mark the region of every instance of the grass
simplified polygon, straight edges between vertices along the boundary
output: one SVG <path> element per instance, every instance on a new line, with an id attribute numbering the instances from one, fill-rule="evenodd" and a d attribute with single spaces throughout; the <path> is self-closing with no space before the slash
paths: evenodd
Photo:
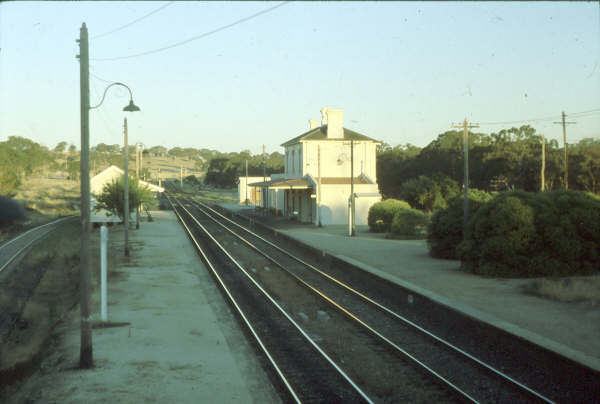
<path id="1" fill-rule="evenodd" d="M 79 235 L 80 225 L 78 219 L 64 221 L 51 235 L 38 242 L 21 262 L 19 269 L 11 273 L 8 279 L 0 283 L 0 311 L 18 312 L 19 322 L 5 337 L 0 348 L 0 386 L 7 386 L 28 375 L 36 366 L 48 344 L 49 338 L 54 327 L 79 300 L 79 256 L 80 242 Z M 96 229 L 90 236 L 90 268 L 99 268 L 99 233 Z M 91 271 L 92 290 L 98 289 L 99 271 Z M 112 250 L 109 254 L 109 270 L 114 264 Z"/>
<path id="2" fill-rule="evenodd" d="M 568 303 L 581 302 L 585 302 L 594 305 L 600 304 L 600 275 L 593 276 L 558 278 L 557 279 L 551 278 L 538 279 L 528 284 L 524 287 L 526 293 L 556 301 Z"/>

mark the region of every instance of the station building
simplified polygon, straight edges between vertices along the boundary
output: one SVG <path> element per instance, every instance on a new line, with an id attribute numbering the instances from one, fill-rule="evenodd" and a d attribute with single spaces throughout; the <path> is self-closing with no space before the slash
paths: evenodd
<path id="1" fill-rule="evenodd" d="M 324 107 L 321 111 L 322 117 L 320 124 L 318 120 L 309 120 L 309 130 L 285 142 L 281 146 L 285 148 L 285 174 L 274 175 L 268 180 L 248 184 L 259 189 L 262 195 L 259 205 L 276 214 L 295 217 L 301 222 L 327 225 L 348 223 L 350 211 L 351 182 L 353 177 L 354 184 L 356 224 L 367 224 L 368 209 L 381 198 L 376 180 L 376 148 L 379 142 L 362 134 L 342 127 L 343 110 Z"/>

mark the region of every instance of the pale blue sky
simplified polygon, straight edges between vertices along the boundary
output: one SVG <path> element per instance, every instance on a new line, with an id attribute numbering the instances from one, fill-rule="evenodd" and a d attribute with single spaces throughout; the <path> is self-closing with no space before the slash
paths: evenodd
<path id="1" fill-rule="evenodd" d="M 263 142 L 269 152 L 282 150 L 278 145 L 308 129 L 308 118 L 319 118 L 322 106 L 344 109 L 344 126 L 388 143 L 425 145 L 465 117 L 476 122 L 510 121 L 555 116 L 600 108 L 600 7 L 598 2 L 506 3 L 302 2 L 290 3 L 258 17 L 196 41 L 151 55 L 113 61 L 91 60 L 91 72 L 102 79 L 128 83 L 142 112 L 130 114 L 130 142 L 234 151 L 246 149 L 259 154 Z M 81 23 L 86 22 L 91 38 L 130 22 L 167 3 L 156 2 L 0 2 L 0 142 L 12 135 L 25 136 L 51 147 L 63 139 L 79 146 L 79 72 L 77 40 Z M 158 48 L 207 32 L 278 4 L 261 2 L 176 2 L 124 30 L 89 41 L 91 58 L 124 56 Z M 91 143 L 122 143 L 122 108 L 128 101 L 125 91 L 111 89 L 103 106 L 91 112 Z M 600 113 L 570 119 L 578 122 L 567 129 L 570 143 L 586 137 L 600 137 Z M 531 124 L 551 139 L 562 139 L 561 127 L 550 120 Z M 92 104 L 97 103 L 107 83 L 90 76 Z M 482 125 L 480 130 L 487 133 L 516 125 Z"/>

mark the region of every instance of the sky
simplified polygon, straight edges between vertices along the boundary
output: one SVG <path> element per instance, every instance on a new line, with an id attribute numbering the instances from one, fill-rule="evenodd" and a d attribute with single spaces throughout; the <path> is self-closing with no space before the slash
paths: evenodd
<path id="1" fill-rule="evenodd" d="M 11 136 L 24 136 L 51 148 L 63 140 L 80 147 L 78 36 L 83 21 L 89 29 L 91 105 L 98 104 L 107 85 L 115 80 L 128 85 L 141 112 L 126 113 L 121 110 L 129 101 L 127 91 L 117 86 L 109 89 L 103 104 L 90 112 L 90 145 L 123 143 L 123 117 L 128 117 L 130 143 L 215 149 L 225 152 L 248 150 L 257 155 L 265 144 L 267 152 L 283 151 L 280 144 L 308 130 L 308 119 L 321 119 L 320 110 L 326 106 L 344 110 L 344 126 L 391 145 L 408 143 L 422 147 L 464 119 L 480 124 L 479 132 L 492 133 L 542 117 L 546 120 L 529 122 L 539 133 L 562 142 L 561 112 L 567 112 L 569 144 L 588 137 L 600 138 L 600 2 L 285 2 L 0 2 L 0 142 Z M 162 48 L 196 37 L 200 38 L 148 55 L 108 60 Z"/>

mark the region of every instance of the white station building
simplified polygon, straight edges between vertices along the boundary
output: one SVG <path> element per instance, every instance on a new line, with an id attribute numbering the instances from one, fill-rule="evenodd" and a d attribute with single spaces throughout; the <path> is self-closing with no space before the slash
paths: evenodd
<path id="1" fill-rule="evenodd" d="M 375 203 L 381 200 L 376 178 L 376 148 L 379 142 L 366 136 L 343 127 L 343 110 L 324 107 L 321 111 L 322 117 L 320 124 L 317 120 L 309 120 L 309 130 L 302 134 L 282 144 L 285 149 L 285 173 L 281 175 L 272 175 L 270 181 L 251 183 L 247 185 L 265 190 L 260 194 L 268 197 L 262 198 L 259 204 L 278 215 L 295 216 L 301 222 L 327 225 L 348 223 L 350 211 L 351 181 L 351 170 L 354 184 L 356 224 L 367 224 L 368 210 Z"/>

